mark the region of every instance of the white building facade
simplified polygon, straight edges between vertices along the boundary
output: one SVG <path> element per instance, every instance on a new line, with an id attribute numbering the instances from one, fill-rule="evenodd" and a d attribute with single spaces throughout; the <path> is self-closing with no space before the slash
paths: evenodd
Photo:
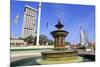
<path id="1" fill-rule="evenodd" d="M 81 29 L 80 36 L 81 45 L 88 46 L 88 39 L 87 32 L 82 30 Z"/>
<path id="2" fill-rule="evenodd" d="M 27 5 L 26 4 L 24 11 L 24 16 L 23 23 L 22 34 L 22 38 L 25 38 L 31 35 L 34 37 L 36 34 L 35 35 L 36 28 L 36 24 L 37 10 L 36 9 L 31 7 Z"/>

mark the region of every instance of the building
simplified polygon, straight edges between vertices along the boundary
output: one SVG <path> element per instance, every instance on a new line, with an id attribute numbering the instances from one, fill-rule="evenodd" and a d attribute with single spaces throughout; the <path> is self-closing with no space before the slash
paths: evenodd
<path id="1" fill-rule="evenodd" d="M 25 40 L 17 39 L 14 38 L 10 40 L 10 45 L 13 46 L 27 46 L 27 42 L 23 41 Z"/>
<path id="2" fill-rule="evenodd" d="M 80 35 L 80 42 L 82 46 L 88 46 L 88 41 L 87 32 L 83 30 L 81 30 Z"/>
<path id="3" fill-rule="evenodd" d="M 36 24 L 37 10 L 36 9 L 31 7 L 27 5 L 26 4 L 24 11 L 24 16 L 23 23 L 22 34 L 22 38 L 25 38 L 31 35 L 34 37 L 36 34 L 35 35 L 36 28 Z"/>

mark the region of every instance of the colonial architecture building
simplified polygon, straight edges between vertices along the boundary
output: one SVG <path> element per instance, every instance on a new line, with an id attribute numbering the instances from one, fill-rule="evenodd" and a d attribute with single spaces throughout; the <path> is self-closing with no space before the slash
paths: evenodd
<path id="1" fill-rule="evenodd" d="M 13 46 L 27 46 L 27 42 L 23 41 L 25 40 L 19 39 L 11 39 L 10 41 L 10 45 Z"/>

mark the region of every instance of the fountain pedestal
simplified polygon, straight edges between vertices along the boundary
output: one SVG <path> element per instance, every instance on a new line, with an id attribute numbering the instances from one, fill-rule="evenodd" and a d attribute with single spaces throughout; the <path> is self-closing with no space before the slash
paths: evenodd
<path id="1" fill-rule="evenodd" d="M 64 43 L 65 39 L 65 38 L 68 33 L 67 31 L 62 30 L 62 27 L 65 26 L 61 24 L 60 20 L 57 22 L 59 23 L 54 26 L 58 29 L 56 31 L 52 31 L 50 34 L 53 36 L 54 40 L 54 48 L 57 49 L 61 49 L 65 48 L 65 41 Z"/>
<path id="2" fill-rule="evenodd" d="M 58 29 L 56 30 L 51 32 L 50 34 L 53 36 L 54 40 L 54 49 L 50 51 L 41 52 L 42 58 L 41 58 L 36 61 L 40 64 L 50 64 L 61 63 L 65 63 L 78 62 L 82 61 L 82 58 L 77 56 L 77 51 L 71 50 L 67 50 L 67 48 L 65 46 L 65 37 L 67 36 L 68 32 L 63 30 L 62 29 L 64 25 L 61 24 L 60 20 L 57 22 L 59 23 L 54 26 Z"/>

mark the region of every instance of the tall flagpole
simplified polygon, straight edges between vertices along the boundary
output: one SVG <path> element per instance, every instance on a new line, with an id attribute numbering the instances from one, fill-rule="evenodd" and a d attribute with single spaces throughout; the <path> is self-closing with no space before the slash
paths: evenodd
<path id="1" fill-rule="evenodd" d="M 19 16 L 19 14 L 17 14 L 14 20 L 14 32 L 13 36 L 15 39 L 16 35 L 16 26 L 18 22 Z"/>
<path id="2" fill-rule="evenodd" d="M 40 24 L 41 12 L 41 2 L 39 2 L 39 6 L 38 17 L 38 21 L 37 32 L 37 36 L 36 45 L 39 45 L 39 41 L 40 29 Z"/>

